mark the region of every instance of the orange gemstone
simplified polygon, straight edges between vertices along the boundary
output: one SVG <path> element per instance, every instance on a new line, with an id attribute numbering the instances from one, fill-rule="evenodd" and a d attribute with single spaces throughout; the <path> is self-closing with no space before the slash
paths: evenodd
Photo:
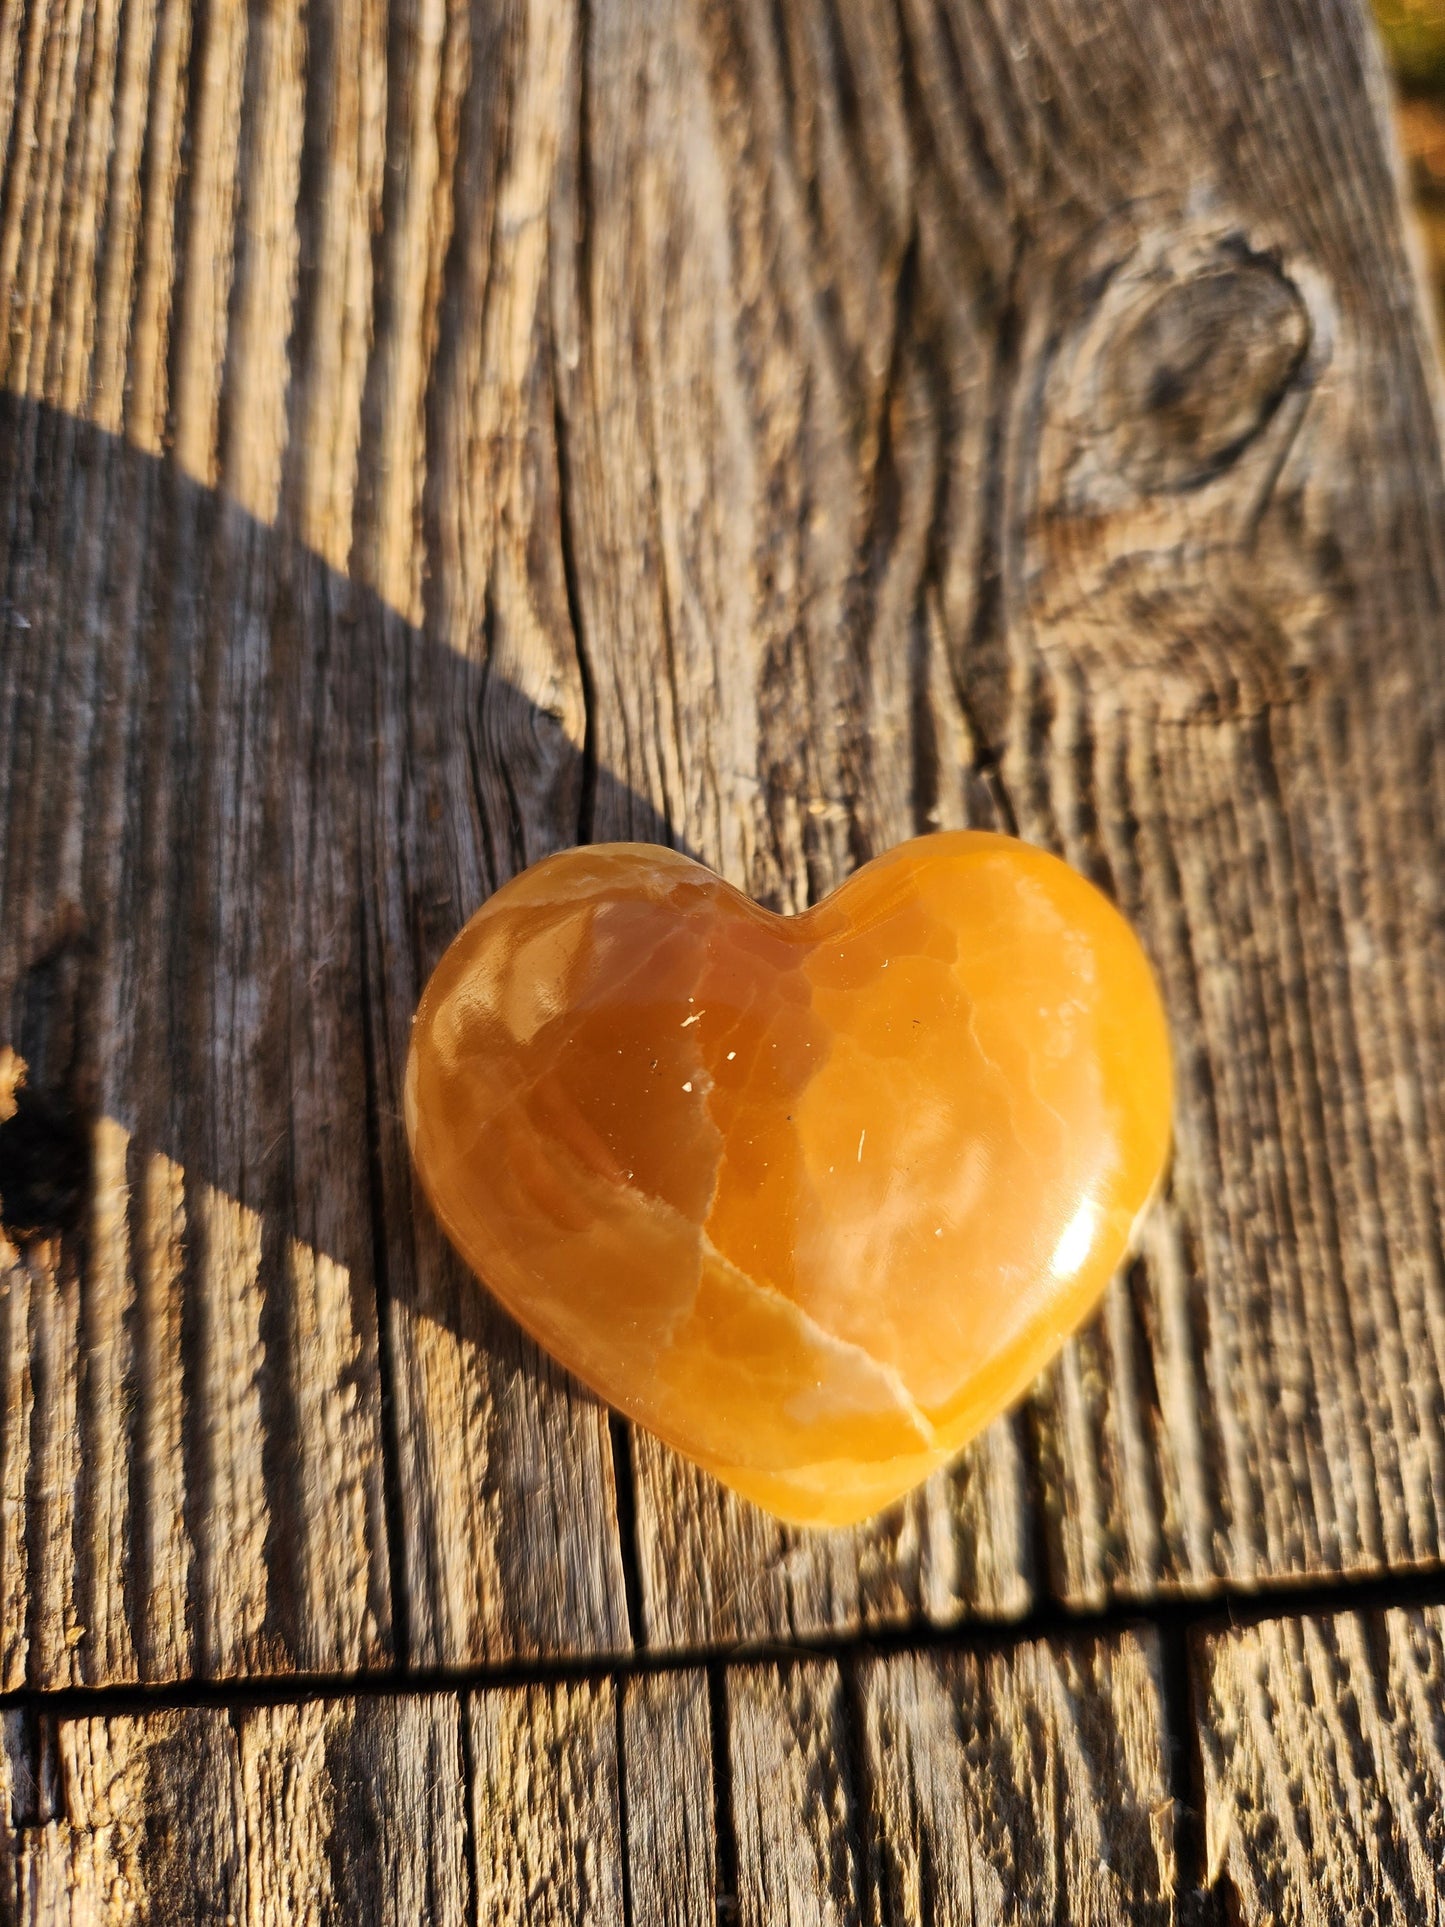
<path id="1" fill-rule="evenodd" d="M 926 1478 L 1020 1393 L 1095 1302 L 1124 1253 L 1167 1159 L 1171 1103 L 1170 1047 L 1158 992 L 1138 940 L 1108 900 L 1055 857 L 1003 836 L 962 832 L 917 839 L 870 863 L 821 904 L 794 919 L 772 915 L 684 856 L 644 845 L 595 846 L 556 855 L 516 877 L 474 916 L 439 963 L 417 1011 L 406 1083 L 406 1119 L 420 1178 L 461 1254 L 538 1340 L 605 1398 L 751 1499 L 789 1520 L 827 1525 L 863 1519 Z"/>

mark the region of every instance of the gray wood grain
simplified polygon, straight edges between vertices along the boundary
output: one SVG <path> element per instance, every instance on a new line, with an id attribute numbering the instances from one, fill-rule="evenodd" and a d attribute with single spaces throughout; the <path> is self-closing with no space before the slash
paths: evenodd
<path id="1" fill-rule="evenodd" d="M 472 1794 L 480 1919 L 521 1923 L 630 1922 L 635 1927 L 700 1927 L 717 1919 L 713 1768 L 706 1679 L 700 1672 L 684 1671 L 616 1683 L 610 1680 L 477 1692 L 470 1699 Z"/>

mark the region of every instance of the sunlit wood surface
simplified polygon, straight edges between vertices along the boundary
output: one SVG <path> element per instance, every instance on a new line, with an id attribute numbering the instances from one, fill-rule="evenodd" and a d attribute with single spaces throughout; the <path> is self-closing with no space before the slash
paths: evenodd
<path id="1" fill-rule="evenodd" d="M 0 0 L 0 1039 L 27 1067 L 0 1142 L 1 1918 L 48 1921 L 885 1922 L 1430 1921 L 1444 1906 L 1440 1601 L 1445 1598 L 1445 941 L 1445 497 L 1435 372 L 1380 49 L 1357 0 L 577 0 Z M 777 908 L 797 908 L 906 835 L 974 822 L 1055 847 L 1121 901 L 1156 960 L 1179 1050 L 1178 1154 L 1138 1260 L 1022 1408 L 919 1496 L 867 1528 L 818 1536 L 783 1529 L 621 1424 L 540 1355 L 461 1271 L 412 1189 L 399 1080 L 418 988 L 469 910 L 521 864 L 582 837 L 671 839 Z"/>

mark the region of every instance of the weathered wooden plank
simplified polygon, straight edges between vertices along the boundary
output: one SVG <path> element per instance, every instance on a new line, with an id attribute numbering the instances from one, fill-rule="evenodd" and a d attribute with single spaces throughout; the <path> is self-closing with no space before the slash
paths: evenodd
<path id="1" fill-rule="evenodd" d="M 1437 1159 L 1428 893 L 1439 766 L 1441 474 L 1424 337 L 1403 248 L 1378 67 L 1362 19 L 1343 5 L 1307 22 L 1285 3 L 1236 22 L 1122 4 L 984 11 L 916 3 L 901 8 L 901 34 L 845 7 L 821 27 L 811 11 L 592 8 L 581 188 L 586 240 L 559 248 L 566 438 L 582 640 L 598 690 L 598 758 L 626 780 L 596 833 L 627 834 L 640 796 L 679 840 L 773 903 L 802 904 L 869 851 L 932 822 L 1001 818 L 1063 851 L 1123 900 L 1158 958 L 1181 1050 L 1180 1146 L 1174 1181 L 1133 1271 L 1035 1398 L 1029 1417 L 1053 1588 L 1075 1602 L 1434 1557 L 1442 1520 Z M 658 1641 L 759 1635 L 960 1607 L 925 1576 L 951 1559 L 910 1520 L 828 1542 L 777 1533 L 644 1441 L 634 1453 L 645 1628 Z M 983 1520 L 955 1501 L 956 1567 L 985 1569 L 985 1608 L 1016 1611 L 1027 1597 L 1022 1481 L 991 1478 Z M 1397 1368 L 1362 1366 L 1365 1329 Z"/>
<path id="2" fill-rule="evenodd" d="M 251 1895 L 238 1736 L 227 1713 L 187 1711 L 116 1720 L 67 1723 L 46 1733 L 46 1748 L 53 1749 L 59 1798 L 54 1810 L 32 1813 L 32 1825 L 19 1833 L 19 1920 L 28 1927 L 54 1922 L 83 1927 L 105 1920 L 142 1920 L 148 1917 L 245 1919 Z"/>
<path id="3" fill-rule="evenodd" d="M 633 1922 L 635 1927 L 712 1923 L 716 1919 L 714 1805 L 707 1683 L 701 1672 L 681 1672 L 633 1679 L 479 1691 L 469 1698 L 473 1816 L 480 1919 L 522 1923 Z"/>
<path id="4" fill-rule="evenodd" d="M 393 1699 L 382 1697 L 268 1708 L 237 1722 L 254 1917 L 272 1927 L 311 1917 L 376 1921 L 384 1927 L 422 1919 L 457 1927 L 473 1919 L 460 1707 L 450 1694 Z"/>
<path id="5" fill-rule="evenodd" d="M 375 664 L 365 723 L 374 754 L 361 836 L 367 955 L 367 1026 L 378 1135 L 378 1200 L 388 1301 L 410 1650 L 421 1663 L 450 1664 L 521 1651 L 614 1652 L 630 1642 L 605 1412 L 518 1333 L 454 1259 L 425 1208 L 416 1218 L 400 1098 L 412 1011 L 429 971 L 464 918 L 515 869 L 575 839 L 583 788 L 583 692 L 561 567 L 557 469 L 536 203 L 548 194 L 569 57 L 566 17 L 547 10 L 474 17 L 478 43 L 466 58 L 469 82 L 438 160 L 437 196 L 458 197 L 458 226 L 423 329 L 410 249 L 434 246 L 426 208 L 412 206 L 407 140 L 431 137 L 395 120 L 388 133 L 397 221 L 418 224 L 376 292 L 378 318 L 387 330 L 416 330 L 431 359 L 426 383 L 400 346 L 373 350 L 369 366 L 356 520 L 356 574 L 381 591 L 423 593 L 421 557 L 429 558 L 429 626 L 419 634 L 378 603 L 385 642 L 356 638 L 357 659 Z M 371 424 L 380 440 L 413 433 L 430 466 L 415 478 L 415 524 L 404 553 L 384 507 L 397 481 L 375 478 Z M 394 382 L 412 386 L 425 418 L 409 429 Z M 516 256 L 494 254 L 498 232 L 531 237 Z"/>
<path id="6" fill-rule="evenodd" d="M 472 1828 L 482 1918 L 564 1921 L 624 1918 L 640 1922 L 712 1919 L 716 1907 L 707 1685 L 700 1673 L 631 1680 L 622 1699 L 609 1682 L 476 1692 L 463 1712 L 452 1695 L 305 1702 L 257 1709 L 172 1712 L 42 1724 L 40 1783 L 20 1715 L 7 1724 L 0 1844 L 24 1921 L 220 1917 L 283 1921 L 336 1907 L 346 1918 L 471 1920 L 468 1826 Z M 1175 1916 L 1174 1825 L 1151 1636 L 1027 1645 L 982 1655 L 937 1650 L 861 1660 L 851 1689 L 832 1660 L 736 1667 L 723 1680 L 728 1848 L 740 1920 L 1167 1922 Z M 1210 1638 L 1198 1648 L 1208 1879 L 1246 1922 L 1432 1921 L 1442 1910 L 1445 1615 L 1433 1610 L 1275 1622 Z M 467 1720 L 472 1801 L 465 1798 L 461 1719 Z"/>
<path id="7" fill-rule="evenodd" d="M 1164 1923 L 1173 1919 L 1175 1872 L 1172 1802 L 1152 1640 L 1127 1637 L 1087 1644 L 1025 1645 L 980 1658 L 968 1653 L 909 1653 L 850 1661 L 847 1675 L 833 1660 L 733 1667 L 723 1681 L 727 1814 L 724 1871 L 737 1885 L 731 1900 L 741 1921 L 972 1921 Z M 629 1774 L 629 1847 L 637 1898 L 639 1843 Z"/>
<path id="8" fill-rule="evenodd" d="M 834 1661 L 803 1661 L 789 1666 L 762 1665 L 729 1671 L 726 1683 L 728 1790 L 736 1863 L 736 1910 L 743 1927 L 784 1920 L 799 1927 L 835 1927 L 862 1919 L 862 1877 L 856 1816 L 856 1764 L 849 1759 L 843 1678 Z"/>
<path id="9" fill-rule="evenodd" d="M 706 1679 L 693 1673 L 631 1681 L 624 1701 L 611 1683 L 475 1693 L 464 1708 L 454 1694 L 381 1696 L 41 1722 L 45 1785 L 23 1784 L 33 1771 L 18 1718 L 6 1724 L 0 1783 L 0 1873 L 19 1884 L 19 1921 L 89 1923 L 198 1918 L 280 1924 L 315 1917 L 373 1922 L 620 1921 L 630 1874 L 629 1918 L 643 1927 L 715 1919 L 713 1801 Z"/>
<path id="10" fill-rule="evenodd" d="M 95 1115 L 90 1233 L 60 1238 L 61 1266 L 83 1264 L 73 1339 L 54 1353 L 51 1408 L 12 1445 L 35 1490 L 76 1492 L 77 1518 L 29 1566 L 30 1597 L 47 1602 L 33 1624 L 25 1673 L 39 1683 L 295 1664 L 324 1670 L 375 1663 L 390 1647 L 373 1297 L 370 1287 L 364 1065 L 354 1027 L 340 1053 L 302 997 L 285 996 L 293 931 L 311 925 L 313 972 L 344 965 L 335 919 L 354 883 L 335 844 L 308 845 L 314 818 L 281 825 L 266 736 L 312 718 L 311 689 L 272 687 L 284 709 L 241 714 L 259 669 L 254 605 L 269 586 L 266 554 L 243 593 L 248 523 L 230 544 L 197 542 L 195 491 L 163 504 L 152 462 L 95 440 L 70 492 L 52 491 L 49 535 L 9 554 L 11 598 L 36 611 L 30 633 L 57 646 L 28 653 L 18 704 L 35 703 L 36 748 L 85 772 L 69 820 L 31 821 L 9 847 L 11 888 L 31 889 L 30 916 L 11 926 L 7 957 L 15 1033 L 36 1080 Z M 283 1155 L 297 1120 L 320 1119 L 349 1091 L 361 1138 L 330 1157 L 320 1129 L 316 1190 L 297 1201 Z M 22 410 L 10 459 L 51 473 L 75 454 L 73 423 Z M 277 892 L 239 942 L 225 902 L 237 879 L 269 865 L 289 875 L 295 911 L 286 918 Z M 164 548 L 163 528 L 206 576 L 206 592 L 151 557 L 108 564 L 116 528 L 139 521 Z M 189 702 L 197 653 L 210 710 L 202 722 Z M 32 1315 L 52 1321 L 32 1278 Z"/>
<path id="11" fill-rule="evenodd" d="M 1320 17 L 1272 7 L 1175 35 L 1163 10 L 1141 11 L 1094 94 L 1100 193 L 1119 178 L 1121 131 L 1195 185 L 1192 213 L 1161 197 L 1029 261 L 1019 401 L 1029 396 L 1020 542 L 1008 605 L 1012 698 L 1005 763 L 1022 824 L 1110 883 L 1144 927 L 1161 965 L 1181 1047 L 1180 1132 L 1172 1199 L 1156 1228 L 1188 1261 L 1146 1265 L 1134 1288 L 1145 1331 L 1177 1336 L 1135 1356 L 1157 1385 L 1159 1445 L 1108 1446 L 1123 1415 L 1117 1363 L 1072 1399 L 1064 1383 L 1039 1413 L 1072 1477 L 1046 1483 L 1062 1590 L 1081 1599 L 1153 1585 L 1413 1562 L 1439 1546 L 1440 1517 L 1438 1184 L 1434 1062 L 1439 1024 L 1425 980 L 1430 914 L 1415 880 L 1433 869 L 1439 759 L 1440 485 L 1433 384 L 1416 302 L 1383 294 L 1407 286 L 1378 65 L 1362 19 L 1333 5 Z M 1230 407 L 1211 421 L 1204 394 L 1141 415 L 1113 375 L 1143 326 L 1176 367 L 1230 339 Z M 1190 1465 L 1191 1433 L 1170 1420 L 1198 1411 L 1199 1467 Z M 1076 459 L 1090 418 L 1100 431 L 1095 460 Z M 1170 1302 L 1198 1266 L 1207 1294 Z M 1231 442 L 1247 395 L 1259 426 Z M 1036 296 L 1035 267 L 1056 281 Z M 1230 113 L 1238 137 L 1215 138 Z"/>
<path id="12" fill-rule="evenodd" d="M 1082 1644 L 1028 1644 L 986 1656 L 937 1652 L 864 1662 L 859 1673 L 863 1759 L 878 1923 L 1069 1922 L 1071 1927 L 1136 1927 L 1173 1922 L 1176 1875 L 1173 1801 L 1168 1782 L 1155 1641 L 1148 1634 Z"/>
<path id="13" fill-rule="evenodd" d="M 75 1521 L 30 1562 L 27 1650 L 10 1658 L 40 1683 L 300 1664 L 328 1669 L 373 1664 L 390 1646 L 370 1281 L 320 1260 L 293 1212 L 264 1225 L 257 1203 L 274 1184 L 288 1096 L 259 1039 L 285 1025 L 275 949 L 284 932 L 252 901 L 239 943 L 224 900 L 276 855 L 277 797 L 266 766 L 267 715 L 241 713 L 256 684 L 254 590 L 243 565 L 245 517 L 230 556 L 198 543 L 196 490 L 159 502 L 158 469 L 42 408 L 7 418 L 8 482 L 44 502 L 8 522 L 6 604 L 29 648 L 12 687 L 27 757 L 64 759 L 19 834 L 13 812 L 6 978 L 16 1039 L 30 1052 L 32 1077 L 99 1119 L 94 1132 L 95 1201 L 75 1339 L 54 1356 L 56 1407 L 73 1421 L 7 1440 L 34 1490 L 75 1492 Z M 147 199 L 184 202 L 177 294 L 153 295 L 158 274 L 171 275 L 173 221 L 136 206 L 137 131 L 115 154 L 124 171 L 90 169 L 85 192 L 102 207 L 114 184 L 103 248 L 61 246 L 53 307 L 101 327 L 95 406 L 115 418 L 118 309 L 137 317 L 132 372 L 147 352 L 166 358 L 165 314 L 175 305 L 184 334 L 170 416 L 183 460 L 208 477 L 227 456 L 218 444 L 232 233 L 241 231 L 237 361 L 243 420 L 275 415 L 288 326 L 286 131 L 297 107 L 295 34 L 261 25 L 244 91 L 245 13 L 209 12 L 190 135 L 201 151 L 183 189 L 158 148 Z M 156 63 L 122 62 L 118 120 L 143 122 L 147 84 L 168 90 L 176 33 L 164 22 Z M 366 1219 L 366 1157 L 346 1154 L 323 1177 L 324 1214 Z M 302 856 L 298 910 L 334 937 L 335 896 Z M 64 364 L 42 369 L 23 385 L 65 407 L 89 382 Z M 236 459 L 264 495 L 264 434 Z M 298 1090 L 313 1086 L 302 1020 L 295 1065 Z M 247 167 L 237 174 L 243 96 L 250 102 Z M 97 318 L 93 262 L 101 256 L 108 289 Z M 214 572 L 199 597 L 186 563 Z M 166 92 L 156 138 L 175 115 Z M 364 1085 L 354 1038 L 352 1088 Z"/>
<path id="14" fill-rule="evenodd" d="M 629 1874 L 628 1917 L 634 1927 L 714 1927 L 718 1918 L 716 1884 L 717 1858 L 714 1779 L 708 1683 L 702 1672 L 687 1671 L 634 1678 L 625 1684 L 622 1719 L 624 1827 Z"/>
<path id="15" fill-rule="evenodd" d="M 1196 1656 L 1200 1680 L 1198 1742 L 1203 1760 L 1208 1878 L 1228 1897 L 1231 1919 L 1303 1927 L 1335 1921 L 1435 1922 L 1445 1917 L 1445 1612 L 1433 1609 L 1273 1621 L 1201 1641 Z"/>
<path id="16" fill-rule="evenodd" d="M 854 4 L 396 8 L 32 0 L 0 21 L 0 385 L 0 814 L 0 1036 L 87 1122 L 99 1183 L 85 1218 L 16 1255 L 5 1319 L 0 1606 L 6 1684 L 378 1665 L 621 1649 L 629 1639 L 607 1420 L 485 1301 L 415 1209 L 398 1111 L 409 1014 L 426 971 L 466 913 L 519 865 L 583 833 L 671 837 L 782 908 L 805 903 L 874 849 L 938 823 L 1015 822 L 1114 890 L 1157 957 L 1180 1047 L 1179 1157 L 1138 1263 L 1020 1417 L 876 1529 L 817 1538 L 779 1531 L 646 1440 L 630 1446 L 642 1636 L 664 1647 L 1025 1608 L 1038 1585 L 1073 1603 L 1437 1561 L 1445 1512 L 1445 1107 L 1435 894 L 1445 770 L 1441 701 L 1442 474 L 1433 388 L 1402 234 L 1376 53 L 1355 0 L 1256 6 Z"/>
<path id="17" fill-rule="evenodd" d="M 20 1904 L 20 1837 L 22 1828 L 35 1821 L 37 1804 L 36 1767 L 32 1749 L 32 1731 L 24 1714 L 12 1711 L 0 1718 L 0 1919 L 18 1921 Z"/>
<path id="18" fill-rule="evenodd" d="M 453 1927 L 472 1920 L 459 1705 L 454 1695 L 308 1702 L 233 1712 L 218 1708 L 60 1722 L 47 1731 L 45 1743 L 54 1749 L 54 1812 L 21 1829 L 18 1873 L 21 1923 L 67 1922 L 72 1927 L 155 1920 L 236 1920 L 267 1927 L 316 1917 L 394 1923 L 424 1919 Z"/>
<path id="19" fill-rule="evenodd" d="M 311 1919 L 638 1923 L 860 1921 L 1161 1922 L 1171 1918 L 1172 1824 L 1149 1645 L 1129 1637 L 1079 1646 L 1026 1645 L 980 1657 L 938 1651 L 867 1659 L 846 1676 L 834 1660 L 736 1666 L 720 1676 L 715 1705 L 702 1671 L 476 1690 L 467 1696 L 403 1693 L 40 1721 L 38 1761 L 23 1717 L 8 1721 L 0 1760 L 0 1863 L 18 1879 L 20 1922 L 226 1918 L 261 1923 Z"/>
<path id="20" fill-rule="evenodd" d="M 93 1235 L 16 1271 L 5 1467 L 17 1500 L 4 1584 L 8 1684 L 379 1664 L 391 1653 L 391 1565 L 418 1656 L 439 1661 L 538 1649 L 616 1650 L 627 1638 L 605 1422 L 481 1301 L 427 1226 L 417 1259 L 398 1096 L 408 1017 L 426 970 L 464 912 L 492 886 L 468 729 L 437 746 L 438 717 L 531 712 L 527 699 L 449 651 L 428 677 L 416 631 L 347 589 L 289 541 L 112 444 L 37 408 L 10 417 L 6 612 L 10 822 L 6 927 L 12 1030 L 38 1083 L 97 1114 Z M 103 293 L 95 294 L 94 249 L 57 248 L 76 273 L 52 294 L 100 328 L 92 405 L 111 424 L 129 392 L 129 432 L 143 448 L 171 435 L 179 464 L 269 522 L 284 492 L 317 542 L 346 560 L 362 418 L 421 409 L 441 280 L 419 322 L 411 313 L 411 254 L 379 269 L 380 333 L 353 330 L 388 135 L 375 47 L 339 23 L 304 96 L 295 16 L 208 11 L 190 106 L 169 78 L 191 31 L 163 12 L 153 67 L 122 62 L 118 120 L 145 119 L 133 90 L 151 88 L 146 168 L 121 143 L 111 206 L 99 187 Z M 398 1559 L 390 1560 L 382 1488 L 374 1213 L 382 1210 L 399 1463 Z M 520 767 L 492 801 L 509 822 L 518 797 L 544 848 L 575 827 L 581 763 L 563 725 L 539 761 L 562 811 L 528 801 Z M 581 689 L 559 585 L 542 695 L 568 682 L 579 740 Z M 9 172 L 5 208 L 44 237 L 34 175 Z M 320 155 L 327 188 L 297 228 L 297 170 Z M 533 1494 L 569 1477 L 605 1502 L 535 1507 Z M 33 355 L 13 382 L 69 404 L 72 376 L 36 377 Z M 417 246 L 445 251 L 429 189 L 411 220 Z M 391 801 L 408 798 L 418 843 L 398 852 Z M 331 438 L 289 458 L 292 415 L 303 437 L 325 416 Z M 182 173 L 170 128 L 206 150 Z M 378 575 L 375 562 L 362 515 L 358 579 Z M 114 334 L 116 312 L 133 315 L 129 362 Z M 506 664 L 523 679 L 535 621 Z M 385 401 L 394 373 L 414 400 Z M 499 80 L 480 62 L 478 95 Z"/>
<path id="21" fill-rule="evenodd" d="M 766 1640 L 908 1621 L 923 1614 L 945 1625 L 967 1614 L 1008 1619 L 1025 1611 L 1033 1593 L 1021 1444 L 1013 1421 L 995 1426 L 953 1467 L 879 1522 L 862 1529 L 819 1532 L 785 1526 L 737 1498 L 648 1435 L 634 1436 L 633 1461 L 638 1470 L 637 1544 L 645 1636 L 660 1647 Z"/>
<path id="22" fill-rule="evenodd" d="M 604 5 L 588 10 L 587 119 L 577 189 L 558 208 L 559 387 L 581 638 L 595 691 L 597 761 L 618 779 L 592 812 L 595 837 L 667 836 L 778 908 L 800 908 L 867 854 L 919 829 L 966 820 L 963 796 L 921 795 L 916 721 L 956 742 L 962 723 L 955 698 L 931 683 L 918 599 L 944 424 L 930 412 L 925 372 L 897 339 L 911 296 L 909 174 L 896 26 L 878 8 L 790 10 L 785 48 L 763 10 Z M 781 1530 L 645 1439 L 636 1445 L 638 1545 L 646 1635 L 659 1645 L 763 1637 L 934 1613 L 1019 1612 L 1028 1602 L 1022 1464 L 1006 1427 L 959 1472 L 877 1530 L 822 1536 Z M 795 153 L 808 128 L 818 151 Z"/>
<path id="23" fill-rule="evenodd" d="M 386 1262 L 416 1651 L 440 1659 L 538 1649 L 615 1650 L 628 1636 L 612 1508 L 530 1504 L 540 1484 L 610 1491 L 606 1421 L 486 1304 L 425 1222 L 414 1249 L 410 1189 L 395 1093 L 412 1002 L 461 905 L 486 891 L 466 735 L 438 754 L 408 737 L 398 689 L 424 679 L 418 648 L 431 655 L 437 713 L 474 712 L 484 675 L 391 619 L 372 598 L 345 600 L 325 567 L 233 510 L 206 526 L 195 490 L 164 488 L 150 459 L 92 440 L 75 488 L 10 585 L 33 639 L 68 630 L 58 661 L 37 647 L 15 664 L 14 714 L 42 708 L 55 757 L 75 757 L 75 709 L 60 698 L 80 661 L 104 760 L 76 823 L 70 874 L 45 865 L 54 823 L 17 823 L 6 852 L 13 889 L 29 891 L 29 912 L 9 927 L 15 1035 L 40 1082 L 98 1110 L 90 1285 L 65 1285 L 80 1259 L 63 1241 L 10 1355 L 17 1371 L 6 1461 L 20 1492 L 45 1495 L 27 1530 L 31 1551 L 5 1567 L 12 1683 L 298 1666 L 329 1672 L 379 1663 L 391 1647 L 387 1528 L 382 1501 L 371 1132 L 380 1138 Z M 104 607 L 103 646 L 71 629 L 66 543 L 99 470 L 104 516 L 91 557 Z M 418 830 L 413 862 L 398 864 L 391 828 L 362 814 L 378 742 Z M 110 568 L 107 530 L 119 517 L 146 527 L 139 583 Z M 41 470 L 75 443 L 60 419 L 15 416 Z M 188 656 L 208 649 L 215 697 L 208 717 L 187 708 Z M 196 775 L 211 786 L 210 828 L 178 844 L 178 812 L 193 816 Z M 43 1338 L 52 1391 L 38 1414 L 26 1399 Z M 176 627 L 159 662 L 150 651 L 158 603 Z M 270 897 L 251 913 L 244 879 L 266 873 Z M 413 951 L 417 903 L 437 920 Z M 16 743 L 17 757 L 44 756 L 44 742 Z M 74 1525 L 54 1510 L 79 1493 Z M 370 734 L 378 709 L 397 726 Z M 118 715 L 104 688 L 130 696 Z"/>
<path id="24" fill-rule="evenodd" d="M 474 1694 L 469 1701 L 473 1810 L 479 1918 L 517 1927 L 536 1922 L 551 1927 L 585 1919 L 606 1927 L 621 1927 L 624 1920 L 624 1843 L 620 1825 L 618 1731 L 615 1687 L 605 1682 Z"/>

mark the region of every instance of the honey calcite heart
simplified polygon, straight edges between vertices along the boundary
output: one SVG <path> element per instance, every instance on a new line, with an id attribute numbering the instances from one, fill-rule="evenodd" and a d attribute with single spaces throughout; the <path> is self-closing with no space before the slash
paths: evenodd
<path id="1" fill-rule="evenodd" d="M 953 832 L 915 840 L 872 862 L 807 914 L 779 918 L 680 854 L 641 845 L 592 846 L 548 858 L 505 885 L 470 921 L 440 961 L 416 1014 L 404 1101 L 414 1157 L 427 1192 L 457 1248 L 525 1328 L 606 1399 L 753 1500 L 791 1521 L 836 1525 L 866 1517 L 926 1478 L 1017 1396 L 1099 1297 L 1163 1171 L 1170 1136 L 1171 1064 L 1161 1000 L 1138 940 L 1108 900 L 1056 858 L 1005 836 Z"/>

